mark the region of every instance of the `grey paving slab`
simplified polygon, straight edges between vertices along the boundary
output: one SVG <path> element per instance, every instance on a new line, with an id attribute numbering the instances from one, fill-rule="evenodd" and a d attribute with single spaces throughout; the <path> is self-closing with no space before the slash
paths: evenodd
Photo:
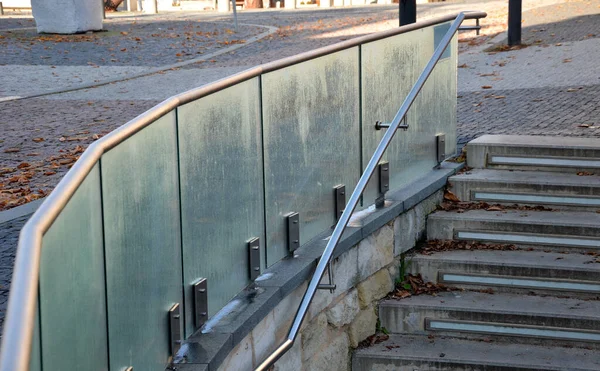
<path id="1" fill-rule="evenodd" d="M 584 271 L 597 274 L 600 273 L 600 264 L 591 264 L 595 261 L 594 257 L 585 254 L 573 253 L 569 254 L 552 252 L 534 251 L 508 251 L 478 250 L 476 254 L 472 251 L 456 250 L 452 251 L 437 252 L 431 255 L 423 255 L 421 254 L 411 257 L 412 264 L 430 261 L 467 263 L 491 265 L 507 265 L 539 269 L 570 269 Z"/>
<path id="2" fill-rule="evenodd" d="M 431 339 L 426 336 L 408 335 L 392 335 L 388 340 L 372 347 L 357 350 L 353 358 L 353 370 L 394 370 L 404 366 L 411 370 L 416 369 L 425 369 L 466 370 L 478 369 L 495 370 L 570 370 L 574 371 L 597 370 L 600 366 L 596 351 L 581 349 L 574 349 L 518 344 L 506 344 L 438 337 Z"/>
<path id="3" fill-rule="evenodd" d="M 400 300 L 385 300 L 380 303 L 380 310 L 388 310 L 393 311 L 397 308 L 433 308 L 443 311 L 451 311 L 489 313 L 500 313 L 504 315 L 545 316 L 584 320 L 596 323 L 595 328 L 600 327 L 600 322 L 597 314 L 600 307 L 600 302 L 596 301 L 565 298 L 554 298 L 550 300 L 543 296 L 531 296 L 506 293 L 496 294 L 462 291 L 440 293 L 436 296 L 428 295 L 420 295 Z"/>

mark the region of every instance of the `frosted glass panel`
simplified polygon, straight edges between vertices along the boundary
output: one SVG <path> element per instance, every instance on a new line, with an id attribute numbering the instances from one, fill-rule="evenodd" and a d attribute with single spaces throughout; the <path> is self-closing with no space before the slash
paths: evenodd
<path id="1" fill-rule="evenodd" d="M 43 237 L 39 279 L 43 370 L 106 370 L 108 366 L 108 355 L 106 333 L 106 314 L 102 214 L 99 165 L 95 165 L 91 171 L 49 229 Z"/>
<path id="2" fill-rule="evenodd" d="M 441 27 L 442 31 L 447 30 L 447 24 L 442 24 L 362 45 L 362 78 L 363 100 L 362 108 L 363 131 L 363 164 L 367 163 L 385 132 L 374 130 L 375 121 L 391 122 L 407 95 L 433 54 L 435 42 L 434 27 Z M 436 134 L 442 133 L 446 134 L 446 154 L 455 149 L 456 109 L 456 40 L 453 40 L 450 57 L 441 60 L 407 115 L 407 122 L 410 126 L 407 131 L 399 130 L 384 155 L 384 159 L 390 162 L 390 190 L 398 189 L 430 171 L 436 164 Z M 365 190 L 363 201 L 365 206 L 374 203 L 378 193 L 378 179 L 375 175 Z M 438 30 L 438 36 L 444 33 Z"/>
<path id="3" fill-rule="evenodd" d="M 186 331 L 189 336 L 194 329 L 192 285 L 200 277 L 208 278 L 209 317 L 220 309 L 249 283 L 247 240 L 253 237 L 260 237 L 263 266 L 265 256 L 262 153 L 262 140 L 261 135 L 259 79 L 255 78 L 178 108 L 178 128 L 180 155 L 184 277 L 186 308 Z"/>
<path id="4" fill-rule="evenodd" d="M 171 112 L 109 151 L 101 159 L 106 255 L 107 286 L 110 362 L 110 370 L 122 370 L 131 365 L 136 370 L 164 370 L 170 353 L 169 340 L 168 310 L 176 303 L 182 303 L 182 285 L 178 166 L 175 112 Z"/>
<path id="5" fill-rule="evenodd" d="M 359 82 L 358 47 L 346 50 L 266 74 L 262 77 L 264 130 L 267 239 L 267 264 L 271 265 L 287 255 L 285 213 L 294 212 L 300 213 L 300 244 L 304 243 L 334 224 L 334 185 L 345 184 L 348 193 L 354 188 L 359 176 L 360 164 L 359 101 Z"/>

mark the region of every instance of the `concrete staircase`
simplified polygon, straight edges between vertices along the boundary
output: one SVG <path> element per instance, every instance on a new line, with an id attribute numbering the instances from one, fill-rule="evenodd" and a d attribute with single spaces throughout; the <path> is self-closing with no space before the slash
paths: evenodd
<path id="1" fill-rule="evenodd" d="M 600 140 L 525 136 L 483 136 L 468 144 L 468 165 L 471 169 L 450 179 L 451 191 L 462 201 L 479 201 L 506 206 L 487 210 L 440 211 L 429 216 L 427 231 L 429 240 L 461 240 L 516 245 L 516 250 L 450 250 L 427 255 L 418 253 L 408 257 L 410 271 L 429 281 L 460 289 L 435 295 L 420 295 L 398 300 L 383 300 L 379 307 L 381 326 L 391 333 L 389 339 L 374 346 L 357 350 L 353 356 L 352 370 L 600 370 L 600 175 L 600 147 Z M 542 205 L 546 208 L 521 207 Z"/>

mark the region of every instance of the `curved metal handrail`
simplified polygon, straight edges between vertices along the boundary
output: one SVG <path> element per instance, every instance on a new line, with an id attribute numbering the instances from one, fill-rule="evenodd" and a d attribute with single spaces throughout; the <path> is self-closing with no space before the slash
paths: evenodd
<path id="1" fill-rule="evenodd" d="M 456 15 L 449 15 L 353 39 L 255 67 L 207 85 L 183 93 L 166 100 L 123 125 L 89 146 L 21 230 L 19 240 L 2 339 L 0 358 L 0 371 L 28 371 L 36 316 L 36 310 L 42 241 L 42 237 L 47 231 L 101 157 L 105 153 L 179 106 L 190 102 L 266 73 L 363 44 L 426 27 L 458 19 Z M 284 351 L 268 358 L 275 361 L 292 345 L 304 315 L 299 321 L 295 321 L 292 328 L 294 336 L 280 347 L 278 351 L 286 346 Z M 474 19 L 486 17 L 486 12 L 468 12 L 457 15 L 464 19 Z M 349 213 L 345 211 L 340 220 L 344 220 L 344 229 L 354 205 Z M 384 140 L 394 135 L 388 130 L 384 136 Z M 356 199 L 354 192 L 349 202 Z M 317 268 L 321 270 L 322 257 Z M 439 46 L 434 54 L 438 52 Z"/>
<path id="2" fill-rule="evenodd" d="M 258 371 L 265 371 L 270 367 L 284 354 L 292 347 L 320 282 L 331 259 L 333 253 L 347 225 L 354 210 L 358 204 L 359 200 L 378 164 L 405 116 L 455 34 L 465 18 L 465 13 L 459 13 L 445 35 L 436 48 L 430 60 L 419 77 L 390 124 L 359 180 L 349 200 L 347 205 L 337 223 L 316 268 L 296 314 L 287 338 L 272 354 L 254 370 Z"/>

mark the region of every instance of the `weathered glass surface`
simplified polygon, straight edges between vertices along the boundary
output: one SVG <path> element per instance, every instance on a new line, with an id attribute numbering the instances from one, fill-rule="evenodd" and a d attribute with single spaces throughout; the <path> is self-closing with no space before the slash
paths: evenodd
<path id="1" fill-rule="evenodd" d="M 254 236 L 260 238 L 263 268 L 265 255 L 262 154 L 259 79 L 255 78 L 250 80 L 190 103 L 178 108 L 178 127 L 180 158 L 184 279 L 186 310 L 186 332 L 188 336 L 194 329 L 192 284 L 200 278 L 208 278 L 209 317 L 220 309 L 249 283 L 249 263 L 247 241 Z"/>
<path id="2" fill-rule="evenodd" d="M 435 42 L 434 27 L 432 26 L 363 45 L 361 53 L 363 104 L 362 102 L 363 164 L 367 163 L 385 131 L 376 131 L 373 124 L 377 121 L 391 122 L 407 95 L 433 54 Z M 390 164 L 390 190 L 398 189 L 430 171 L 436 164 L 436 134 L 446 134 L 447 153 L 455 149 L 456 107 L 456 64 L 456 41 L 454 39 L 450 58 L 445 58 L 440 61 L 411 108 L 407 116 L 408 130 L 397 132 L 384 157 Z M 363 202 L 365 206 L 374 203 L 379 191 L 378 177 L 374 175 L 364 194 Z M 447 24 L 437 26 L 447 29 Z"/>
<path id="3" fill-rule="evenodd" d="M 106 333 L 106 313 L 102 215 L 99 166 L 95 165 L 44 236 L 42 243 L 39 282 L 39 293 L 41 320 L 41 334 L 43 370 L 106 370 L 108 366 L 108 355 Z"/>
<path id="4" fill-rule="evenodd" d="M 105 237 L 110 365 L 110 370 L 121 370 L 131 365 L 136 370 L 163 370 L 170 354 L 168 312 L 174 303 L 182 303 L 182 274 L 176 121 L 174 110 L 104 154 L 101 160 Z"/>
<path id="5" fill-rule="evenodd" d="M 288 254 L 286 235 L 285 214 L 297 211 L 300 215 L 300 245 L 306 242 L 335 223 L 333 186 L 344 183 L 349 193 L 354 188 L 360 174 L 359 87 L 358 47 L 356 47 L 268 73 L 262 76 L 263 118 L 265 157 L 265 184 L 267 240 L 267 264 L 271 265 Z"/>

